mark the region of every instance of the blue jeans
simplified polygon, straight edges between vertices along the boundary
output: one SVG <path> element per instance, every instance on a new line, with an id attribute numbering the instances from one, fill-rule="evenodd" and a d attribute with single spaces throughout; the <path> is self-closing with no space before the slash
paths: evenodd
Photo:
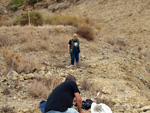
<path id="1" fill-rule="evenodd" d="M 75 109 L 71 108 L 68 108 L 67 111 L 63 112 L 55 111 L 51 110 L 51 111 L 45 113 L 78 113 Z"/>
<path id="2" fill-rule="evenodd" d="M 76 63 L 78 63 L 79 59 L 79 49 L 75 48 L 74 47 L 73 53 L 70 54 L 71 58 L 71 64 L 74 65 L 74 59 L 76 59 Z"/>

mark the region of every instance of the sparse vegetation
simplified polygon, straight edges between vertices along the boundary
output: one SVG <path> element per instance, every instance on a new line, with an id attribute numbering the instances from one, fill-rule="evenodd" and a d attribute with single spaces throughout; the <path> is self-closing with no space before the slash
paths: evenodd
<path id="1" fill-rule="evenodd" d="M 33 5 L 38 2 L 42 1 L 44 0 L 27 0 L 27 4 L 29 5 Z"/>
<path id="2" fill-rule="evenodd" d="M 79 27 L 77 31 L 77 35 L 78 34 L 84 38 L 90 41 L 95 39 L 95 34 L 94 30 L 91 26 L 87 25 L 83 25 Z"/>
<path id="3" fill-rule="evenodd" d="M 3 95 L 9 95 L 10 93 L 10 89 L 9 91 L 8 87 L 4 87 L 4 88 L 2 92 Z"/>
<path id="4" fill-rule="evenodd" d="M 57 16 L 53 15 L 53 16 L 46 17 L 44 21 L 44 24 L 57 25 L 68 25 L 76 27 L 80 26 L 82 24 L 87 24 L 91 23 L 89 19 L 87 23 L 87 19 L 85 18 L 79 18 L 75 16 L 69 16 L 61 15 Z"/>
<path id="5" fill-rule="evenodd" d="M 20 25 L 24 26 L 25 25 L 29 25 L 29 19 L 30 18 L 30 24 L 36 26 L 44 24 L 43 23 L 43 17 L 41 13 L 37 11 L 33 10 L 35 11 L 29 11 L 29 16 L 31 17 L 29 17 L 28 16 L 28 12 L 27 11 L 22 14 L 22 15 L 18 17 L 14 20 L 13 25 Z"/>
<path id="6" fill-rule="evenodd" d="M 34 98 L 37 98 L 41 97 L 47 99 L 47 98 L 50 93 L 56 86 L 60 84 L 61 80 L 60 82 L 60 79 L 53 77 L 43 78 L 45 77 L 38 77 L 35 79 L 37 80 L 32 83 L 27 87 L 27 91 L 28 95 Z"/>
<path id="7" fill-rule="evenodd" d="M 16 52 L 10 52 L 6 49 L 7 50 L 3 51 L 3 56 L 6 68 L 6 71 L 9 72 L 11 70 L 13 70 L 19 73 L 24 72 L 33 72 L 31 71 L 35 70 L 39 68 L 39 65 L 35 58 L 32 59 L 32 57 L 27 57 L 29 58 L 24 57 L 24 58 L 20 56 L 21 55 L 14 53 Z"/>
<path id="8" fill-rule="evenodd" d="M 84 79 L 80 81 L 80 85 L 82 90 L 89 90 L 92 84 L 86 79 Z"/>
<path id="9" fill-rule="evenodd" d="M 11 0 L 7 6 L 7 9 L 14 11 L 19 10 L 17 9 L 25 4 L 28 5 L 33 5 L 38 2 L 42 1 L 44 0 Z"/>
<path id="10" fill-rule="evenodd" d="M 12 110 L 14 109 L 8 106 L 9 105 L 5 105 L 0 109 L 1 113 L 16 113 Z"/>
<path id="11" fill-rule="evenodd" d="M 7 9 L 14 11 L 15 11 L 21 6 L 24 4 L 24 0 L 11 0 L 9 4 L 7 5 Z"/>
<path id="12" fill-rule="evenodd" d="M 0 47 L 3 47 L 11 45 L 11 40 L 8 36 L 4 35 L 1 35 L 0 38 Z"/>

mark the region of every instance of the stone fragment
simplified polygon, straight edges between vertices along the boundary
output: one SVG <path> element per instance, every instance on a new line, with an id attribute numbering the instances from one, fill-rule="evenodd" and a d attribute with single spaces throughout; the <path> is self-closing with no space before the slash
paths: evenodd
<path id="1" fill-rule="evenodd" d="M 16 71 L 10 71 L 7 75 L 7 79 L 16 80 L 17 80 L 19 75 L 18 74 Z"/>

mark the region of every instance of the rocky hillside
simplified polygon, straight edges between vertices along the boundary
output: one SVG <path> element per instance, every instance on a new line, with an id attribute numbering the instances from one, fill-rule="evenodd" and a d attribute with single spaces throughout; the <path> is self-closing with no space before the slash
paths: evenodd
<path id="1" fill-rule="evenodd" d="M 71 2 L 68 0 L 63 2 L 50 4 L 45 9 L 41 8 L 42 2 L 38 8 L 39 11 L 47 15 L 63 14 L 64 15 L 75 15 L 79 17 L 86 17 L 92 19 L 95 24 L 101 24 L 102 29 L 99 33 L 97 29 L 94 41 L 88 41 L 79 35 L 79 39 L 81 44 L 80 63 L 79 67 L 74 67 L 70 66 L 70 58 L 67 52 L 67 44 L 72 35 L 77 31 L 76 27 L 59 25 L 53 26 L 48 25 L 36 27 L 30 26 L 26 26 L 22 27 L 18 26 L 4 27 L 0 27 L 0 93 L 0 112 L 21 113 L 40 113 L 39 107 L 39 103 L 42 99 L 46 99 L 54 87 L 63 81 L 68 74 L 76 75 L 82 98 L 85 99 L 89 98 L 98 103 L 103 102 L 110 106 L 114 113 L 150 113 L 150 72 L 149 35 L 149 18 L 148 14 L 150 10 L 149 7 L 149 1 L 144 1 L 112 0 L 82 0 Z M 90 113 L 89 109 L 86 113 Z"/>

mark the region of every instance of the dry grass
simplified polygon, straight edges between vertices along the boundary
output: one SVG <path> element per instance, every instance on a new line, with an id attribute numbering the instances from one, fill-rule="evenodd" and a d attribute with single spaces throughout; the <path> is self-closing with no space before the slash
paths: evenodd
<path id="1" fill-rule="evenodd" d="M 12 42 L 10 38 L 6 35 L 0 35 L 0 47 L 10 46 Z"/>
<path id="2" fill-rule="evenodd" d="M 38 51 L 38 47 L 36 43 L 30 41 L 26 43 L 24 43 L 24 45 L 22 47 L 22 51 L 25 52 L 29 52 Z"/>
<path id="3" fill-rule="evenodd" d="M 26 43 L 24 43 L 23 47 L 22 45 L 22 50 L 23 52 L 27 52 L 40 51 L 45 51 L 43 50 L 48 51 L 49 51 L 49 47 L 48 42 L 44 41 L 40 41 L 38 42 L 36 41 L 32 42 L 34 41 L 30 41 Z"/>
<path id="4" fill-rule="evenodd" d="M 27 91 L 28 95 L 34 98 L 39 98 L 41 97 L 47 99 L 50 93 L 56 86 L 60 84 L 61 80 L 60 82 L 60 79 L 53 77 L 43 78 L 45 77 L 38 77 L 35 79 L 37 80 L 32 83 L 27 87 Z"/>
<path id="5" fill-rule="evenodd" d="M 89 90 L 92 86 L 92 84 L 87 80 L 89 79 L 82 79 L 80 82 L 81 89 L 84 90 Z"/>
<path id="6" fill-rule="evenodd" d="M 2 92 L 3 95 L 9 95 L 10 94 L 10 90 L 6 87 L 5 86 Z"/>
<path id="7" fill-rule="evenodd" d="M 43 98 L 47 98 L 49 93 L 46 87 L 40 82 L 34 82 L 28 86 L 27 91 L 28 95 L 34 98 L 42 97 Z"/>
<path id="8" fill-rule="evenodd" d="M 16 113 L 12 110 L 14 109 L 8 106 L 9 105 L 5 105 L 0 109 L 1 113 Z"/>
<path id="9" fill-rule="evenodd" d="M 3 55 L 4 61 L 6 67 L 6 71 L 9 72 L 11 70 L 13 70 L 19 73 L 24 72 L 33 72 L 33 70 L 35 70 L 39 68 L 40 66 L 37 59 L 30 56 L 30 57 L 23 56 L 23 57 L 19 54 L 18 54 L 13 51 L 10 52 L 10 51 L 6 49 L 6 50 L 3 51 Z"/>
<path id="10" fill-rule="evenodd" d="M 1 15 L 0 18 L 0 26 L 3 26 L 8 24 L 9 17 L 5 15 Z"/>
<path id="11" fill-rule="evenodd" d="M 88 23 L 88 25 L 93 23 L 91 22 L 92 21 L 86 18 L 81 18 L 74 16 L 59 15 L 58 16 L 54 15 L 52 16 L 46 17 L 45 22 L 44 20 L 44 24 L 57 25 L 68 25 L 72 26 L 77 27 L 81 25 L 86 24 L 87 25 Z"/>
<path id="12" fill-rule="evenodd" d="M 78 34 L 84 38 L 90 41 L 95 39 L 96 35 L 93 28 L 91 26 L 87 25 L 83 25 L 79 27 L 77 31 L 77 35 Z"/>

